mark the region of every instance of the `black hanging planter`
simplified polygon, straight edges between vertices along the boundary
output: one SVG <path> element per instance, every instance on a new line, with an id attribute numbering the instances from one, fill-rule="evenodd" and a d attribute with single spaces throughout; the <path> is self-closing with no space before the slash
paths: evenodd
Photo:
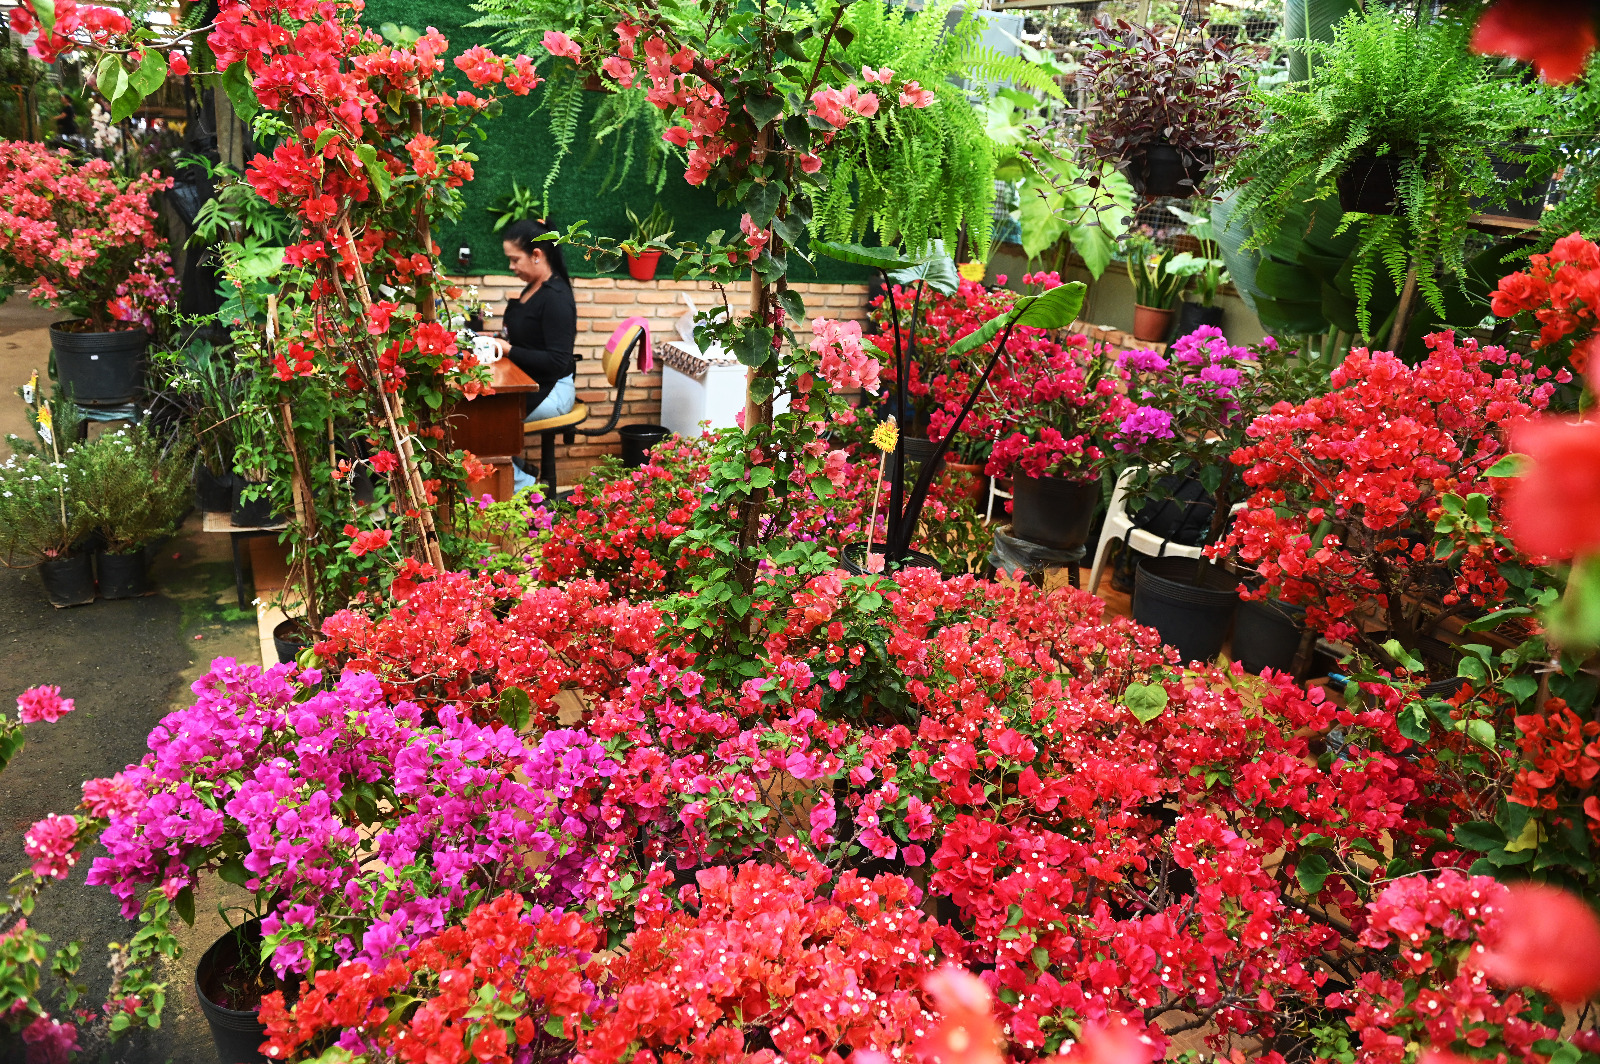
<path id="1" fill-rule="evenodd" d="M 1150 144 L 1129 155 L 1127 163 L 1127 176 L 1136 192 L 1147 197 L 1191 197 L 1197 194 L 1199 187 L 1211 170 L 1208 163 L 1163 141 Z"/>
<path id="2" fill-rule="evenodd" d="M 1013 477 L 1013 494 L 1011 535 L 1022 540 L 1057 550 L 1071 551 L 1084 546 L 1101 499 L 1101 484 L 1098 479 L 1086 481 L 1055 477 L 1032 477 L 1017 470 Z"/>
<path id="3" fill-rule="evenodd" d="M 107 599 L 122 599 L 142 596 L 148 592 L 148 564 L 145 551 L 141 548 L 126 554 L 102 552 L 97 554 L 100 597 Z"/>
<path id="4" fill-rule="evenodd" d="M 69 321 L 52 324 L 50 334 L 57 374 L 62 390 L 78 403 L 88 405 L 117 405 L 133 402 L 139 386 L 142 364 L 149 337 L 143 328 L 108 332 L 76 332 L 64 328 L 81 322 Z"/>
<path id="5" fill-rule="evenodd" d="M 278 662 L 282 664 L 289 664 L 296 661 L 300 653 L 315 643 L 317 633 L 305 618 L 296 617 L 288 619 L 276 625 L 273 631 L 273 640 Z"/>
<path id="6" fill-rule="evenodd" d="M 1291 671 L 1305 631 L 1304 608 L 1274 600 L 1254 601 L 1240 601 L 1235 620 L 1232 643 L 1232 655 L 1247 671 L 1258 674 L 1268 667 L 1286 673 Z"/>
<path id="7" fill-rule="evenodd" d="M 1365 155 L 1353 159 L 1336 179 L 1341 209 L 1346 212 L 1379 215 L 1391 215 L 1399 212 L 1398 185 L 1400 177 L 1400 157 L 1392 152 L 1383 156 Z"/>
<path id="8" fill-rule="evenodd" d="M 232 506 L 234 477 L 232 473 L 214 474 L 201 462 L 196 464 L 195 479 L 197 503 L 202 511 L 208 513 L 229 513 Z"/>
<path id="9" fill-rule="evenodd" d="M 261 486 L 252 483 L 241 477 L 236 477 L 232 491 L 232 501 L 230 522 L 233 526 L 248 528 L 269 526 L 275 523 L 270 494 L 263 494 L 255 498 L 247 500 L 243 498 L 244 491 L 248 488 Z"/>
<path id="10" fill-rule="evenodd" d="M 1224 309 L 1220 306 L 1205 306 L 1184 300 L 1180 305 L 1178 310 L 1176 336 L 1180 338 L 1196 331 L 1201 327 L 1210 326 L 1220 328 L 1223 321 Z"/>
<path id="11" fill-rule="evenodd" d="M 60 608 L 92 603 L 97 595 L 91 555 L 85 552 L 43 561 L 39 568 L 41 578 L 47 597 L 53 606 Z"/>
<path id="12" fill-rule="evenodd" d="M 1477 213 L 1535 221 L 1541 218 L 1549 191 L 1551 175 L 1546 171 L 1544 181 L 1517 194 L 1519 198 L 1499 202 L 1488 198 L 1474 197 L 1471 203 L 1472 210 Z M 1525 185 L 1536 161 L 1533 157 L 1536 149 L 1529 145 L 1511 145 L 1489 151 L 1491 164 L 1501 183 L 1509 187 Z"/>
<path id="13" fill-rule="evenodd" d="M 1210 563 L 1190 558 L 1163 557 L 1143 559 L 1136 573 L 1132 612 L 1134 621 L 1156 629 L 1165 643 L 1176 648 L 1183 663 L 1198 661 L 1209 663 L 1216 658 L 1226 640 L 1238 601 L 1236 591 L 1238 580 L 1234 575 Z"/>
<path id="14" fill-rule="evenodd" d="M 260 917 L 224 934 L 202 956 L 195 973 L 195 989 L 203 1013 L 210 1027 L 220 1064 L 255 1064 L 269 1060 L 259 1048 L 266 1039 L 266 1027 L 259 1019 L 259 997 L 247 994 L 242 1000 L 228 978 L 242 969 L 259 965 L 259 951 L 262 940 Z M 252 951 L 255 955 L 246 959 L 240 950 Z"/>

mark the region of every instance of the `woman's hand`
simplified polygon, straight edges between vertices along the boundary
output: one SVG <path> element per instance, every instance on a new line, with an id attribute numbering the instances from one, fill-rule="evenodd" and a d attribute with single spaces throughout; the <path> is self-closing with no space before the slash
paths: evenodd
<path id="1" fill-rule="evenodd" d="M 492 337 L 496 350 L 499 356 L 504 357 L 508 354 L 512 346 L 508 340 L 500 337 Z"/>

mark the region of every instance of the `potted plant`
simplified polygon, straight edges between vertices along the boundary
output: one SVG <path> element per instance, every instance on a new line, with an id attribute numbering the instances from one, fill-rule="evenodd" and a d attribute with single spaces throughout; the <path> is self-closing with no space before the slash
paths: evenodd
<path id="1" fill-rule="evenodd" d="M 156 232 L 151 196 L 173 183 L 155 171 L 130 180 L 119 179 L 105 160 L 75 163 L 69 153 L 29 143 L 0 142 L 0 300 L 20 286 L 39 305 L 64 308 L 73 317 L 50 327 L 56 372 L 61 389 L 76 402 L 106 404 L 129 403 L 134 397 L 155 308 L 172 301 L 173 272 L 163 238 Z"/>
<path id="2" fill-rule="evenodd" d="M 624 209 L 633 227 L 632 237 L 618 245 L 627 258 L 630 276 L 639 281 L 648 281 L 654 278 L 660 256 L 666 249 L 666 242 L 673 235 L 672 220 L 658 200 L 642 221 L 631 208 Z"/>
<path id="3" fill-rule="evenodd" d="M 1413 368 L 1389 353 L 1355 349 L 1330 377 L 1332 390 L 1296 405 L 1282 404 L 1253 422 L 1249 441 L 1232 456 L 1251 492 L 1244 517 L 1220 544 L 1218 552 L 1255 569 L 1262 582 L 1248 597 L 1274 596 L 1304 608 L 1311 628 L 1391 668 L 1400 652 L 1429 661 L 1434 679 L 1455 675 L 1455 664 L 1436 642 L 1441 623 L 1464 614 L 1516 602 L 1503 570 L 1517 555 L 1497 529 L 1499 464 L 1507 452 L 1504 427 L 1547 407 L 1552 389 L 1525 358 L 1445 332 L 1428 336 L 1429 357 Z"/>
<path id="4" fill-rule="evenodd" d="M 1247 247 L 1264 248 L 1274 240 L 1298 205 L 1312 198 L 1337 194 L 1344 211 L 1366 215 L 1352 269 L 1357 280 L 1383 270 L 1399 286 L 1412 271 L 1416 290 L 1442 318 L 1446 299 L 1435 264 L 1459 278 L 1466 277 L 1465 249 L 1474 197 L 1502 199 L 1512 191 L 1498 178 L 1490 146 L 1521 141 L 1530 129 L 1560 127 L 1562 109 L 1547 90 L 1499 74 L 1496 61 L 1469 53 L 1470 25 L 1449 17 L 1419 19 L 1377 3 L 1349 12 L 1333 29 L 1333 42 L 1301 42 L 1315 60 L 1308 80 L 1257 93 L 1256 100 L 1266 118 L 1257 137 L 1238 158 L 1232 176 L 1239 188 L 1230 223 L 1249 233 Z M 1373 285 L 1357 283 L 1357 315 L 1363 335 L 1372 336 L 1370 313 Z M 1541 148 L 1525 158 L 1534 174 L 1549 174 Z"/>
<path id="5" fill-rule="evenodd" d="M 1135 232 L 1128 237 L 1125 248 L 1125 266 L 1134 291 L 1135 307 L 1133 334 L 1137 340 L 1152 343 L 1165 342 L 1170 332 L 1180 294 L 1189 283 L 1189 277 L 1171 271 L 1169 267 L 1176 255 L 1175 249 L 1169 248 L 1157 251 L 1153 242 L 1145 235 Z"/>
<path id="6" fill-rule="evenodd" d="M 1239 497 L 1238 470 L 1229 457 L 1246 442 L 1253 419 L 1282 401 L 1302 398 L 1320 375 L 1317 367 L 1284 358 L 1270 338 L 1253 350 L 1230 344 L 1216 327 L 1204 326 L 1178 339 L 1164 356 L 1137 350 L 1120 356 L 1119 367 L 1129 374 L 1129 392 L 1143 404 L 1128 420 L 1116 446 L 1123 457 L 1135 461 L 1122 476 L 1129 513 L 1163 496 L 1164 484 L 1193 477 L 1212 500 L 1211 521 L 1198 545 L 1205 548 L 1219 541 L 1227 527 L 1232 505 Z M 1179 648 L 1184 660 L 1210 660 L 1219 652 L 1238 601 L 1235 590 L 1238 580 L 1202 559 L 1144 558 L 1135 575 L 1134 618 L 1157 629 L 1166 643 Z"/>
<path id="7" fill-rule="evenodd" d="M 10 567 L 39 566 L 42 583 L 52 604 L 59 607 L 87 604 L 96 598 L 91 552 L 84 548 L 93 528 L 71 460 L 81 418 L 75 405 L 58 396 L 47 400 L 40 397 L 36 377 L 22 392 L 38 441 L 37 445 L 13 436 L 7 438 L 14 453 L 0 468 L 0 563 Z"/>
<path id="8" fill-rule="evenodd" d="M 186 439 L 162 440 L 138 426 L 113 433 L 107 433 L 76 449 L 72 458 L 84 505 L 101 540 L 97 557 L 100 597 L 111 599 L 134 597 L 147 593 L 147 546 L 172 533 L 190 505 L 194 445 Z"/>
<path id="9" fill-rule="evenodd" d="M 1180 304 L 1177 317 L 1177 336 L 1185 336 L 1204 326 L 1221 327 L 1223 316 L 1222 308 L 1214 305 L 1218 290 L 1229 278 L 1214 231 L 1212 221 L 1208 216 L 1192 213 L 1170 204 L 1168 209 L 1186 224 L 1188 235 L 1199 243 L 1198 254 L 1181 250 L 1168 261 L 1165 268 L 1168 273 L 1186 280 L 1181 294 L 1193 290 L 1199 302 L 1184 301 Z"/>
<path id="10" fill-rule="evenodd" d="M 1083 55 L 1075 80 L 1084 103 L 1078 111 L 1086 150 L 1096 158 L 1124 169 L 1137 192 L 1147 196 L 1194 196 L 1214 173 L 1221 174 L 1254 134 L 1258 120 L 1249 105 L 1249 78 L 1234 43 L 1204 35 L 1199 29 L 1187 38 L 1181 26 L 1164 32 L 1118 20 L 1114 26 L 1104 18 L 1095 20 L 1095 45 Z"/>
<path id="11" fill-rule="evenodd" d="M 182 412 L 187 427 L 196 440 L 194 480 L 196 499 L 203 512 L 228 513 L 231 509 L 235 476 L 233 472 L 240 405 L 244 390 L 244 378 L 233 358 L 205 339 L 195 337 L 176 351 L 155 353 L 152 361 L 157 371 L 167 373 L 165 393 Z"/>

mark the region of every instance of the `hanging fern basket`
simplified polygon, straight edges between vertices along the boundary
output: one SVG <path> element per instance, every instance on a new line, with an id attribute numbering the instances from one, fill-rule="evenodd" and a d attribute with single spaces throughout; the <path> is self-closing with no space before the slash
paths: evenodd
<path id="1" fill-rule="evenodd" d="M 1183 151 L 1164 141 L 1158 141 L 1138 149 L 1127 158 L 1126 169 L 1127 175 L 1137 193 L 1147 197 L 1193 197 L 1211 170 L 1209 162 Z"/>
<path id="2" fill-rule="evenodd" d="M 1335 180 L 1341 207 L 1345 212 L 1378 215 L 1392 215 L 1398 213 L 1398 186 L 1400 175 L 1400 158 L 1393 153 L 1380 156 L 1364 155 L 1354 158 Z"/>

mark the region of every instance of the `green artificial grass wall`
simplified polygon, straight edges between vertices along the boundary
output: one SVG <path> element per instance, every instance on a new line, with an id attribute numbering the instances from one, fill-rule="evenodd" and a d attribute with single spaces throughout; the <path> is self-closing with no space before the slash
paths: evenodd
<path id="1" fill-rule="evenodd" d="M 739 214 L 717 206 L 714 193 L 685 183 L 682 166 L 670 161 L 660 193 L 646 180 L 638 163 L 614 191 L 599 192 L 609 169 L 609 144 L 588 156 L 588 120 L 601 94 L 585 93 L 589 97 L 576 140 L 551 191 L 551 223 L 562 229 L 582 219 L 592 233 L 626 240 L 632 230 L 624 210 L 630 206 L 642 219 L 659 198 L 674 221 L 675 239 L 700 240 L 717 229 L 736 233 Z M 513 178 L 524 188 L 541 189 L 553 158 L 546 111 L 535 112 L 540 89 L 527 97 L 507 97 L 502 116 L 481 123 L 488 139 L 476 143 L 475 179 L 463 189 L 466 203 L 459 221 L 441 223 L 434 232 L 447 271 L 458 272 L 458 248 L 472 248 L 472 275 L 506 273 L 506 262 L 487 207 L 511 191 Z M 451 58 L 475 44 L 489 44 L 490 30 L 465 28 L 478 17 L 467 0 L 367 0 L 362 22 L 375 29 L 388 22 L 421 30 L 434 26 L 452 42 Z M 820 257 L 815 272 L 806 263 L 792 258 L 792 281 L 865 282 L 871 279 L 869 270 Z M 576 276 L 600 276 L 597 265 L 569 247 L 565 252 L 570 271 Z M 671 259 L 665 259 L 657 276 L 670 276 Z M 619 266 L 613 273 L 625 276 L 625 266 Z"/>

